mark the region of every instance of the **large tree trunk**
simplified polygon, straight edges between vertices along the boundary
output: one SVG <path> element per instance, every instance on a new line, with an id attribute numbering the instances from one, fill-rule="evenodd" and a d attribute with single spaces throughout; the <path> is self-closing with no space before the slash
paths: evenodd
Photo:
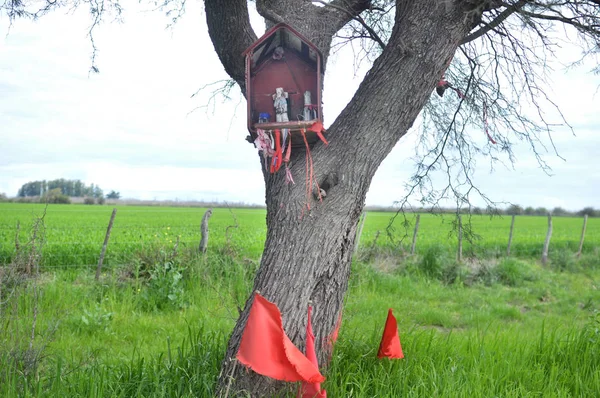
<path id="1" fill-rule="evenodd" d="M 299 348 L 304 348 L 307 307 L 310 299 L 314 307 L 313 324 L 320 364 L 324 364 L 328 357 L 327 337 L 332 333 L 341 311 L 344 295 L 347 289 L 356 226 L 364 205 L 365 196 L 375 172 L 383 160 L 412 125 L 453 56 L 461 39 L 468 33 L 471 23 L 461 2 L 432 0 L 408 0 L 397 2 L 396 22 L 389 43 L 360 86 L 354 98 L 330 128 L 328 133 L 329 147 L 319 142 L 312 149 L 316 180 L 328 195 L 320 203 L 312 193 L 308 199 L 310 206 L 308 211 L 304 179 L 306 164 L 305 152 L 300 150 L 293 155 L 291 168 L 297 185 L 286 185 L 283 172 L 272 175 L 265 172 L 267 215 L 267 237 L 261 264 L 253 287 L 280 308 L 286 333 Z M 239 393 L 259 397 L 283 393 L 289 386 L 234 365 L 230 359 L 235 358 L 252 301 L 250 298 L 231 335 L 219 383 L 221 393 L 229 386 L 231 397 Z M 267 3 L 286 3 L 262 0 L 256 6 L 266 7 Z M 207 18 L 211 19 L 208 4 L 216 0 L 205 0 L 207 4 Z M 307 13 L 305 18 L 317 18 L 316 14 Z M 302 26 L 316 26 L 309 21 Z M 314 35 L 300 30 L 309 37 Z"/>

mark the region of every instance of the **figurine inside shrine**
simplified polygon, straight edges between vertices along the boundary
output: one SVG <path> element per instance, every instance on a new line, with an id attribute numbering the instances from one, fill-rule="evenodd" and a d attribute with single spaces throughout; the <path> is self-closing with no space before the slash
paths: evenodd
<path id="1" fill-rule="evenodd" d="M 277 122 L 289 122 L 288 113 L 288 93 L 283 90 L 280 86 L 273 95 L 274 104 L 276 119 Z"/>

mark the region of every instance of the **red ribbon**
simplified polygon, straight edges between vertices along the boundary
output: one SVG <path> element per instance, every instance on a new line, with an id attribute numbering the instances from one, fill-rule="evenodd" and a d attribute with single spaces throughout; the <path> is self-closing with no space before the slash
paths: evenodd
<path id="1" fill-rule="evenodd" d="M 484 100 L 483 112 L 484 124 L 484 130 L 489 140 L 492 144 L 497 144 L 497 143 L 492 137 L 489 132 L 488 120 L 487 111 L 487 104 Z"/>
<path id="2" fill-rule="evenodd" d="M 273 173 L 277 172 L 281 166 L 283 158 L 281 143 L 281 132 L 277 129 L 275 132 L 275 153 L 271 161 L 270 172 Z"/>

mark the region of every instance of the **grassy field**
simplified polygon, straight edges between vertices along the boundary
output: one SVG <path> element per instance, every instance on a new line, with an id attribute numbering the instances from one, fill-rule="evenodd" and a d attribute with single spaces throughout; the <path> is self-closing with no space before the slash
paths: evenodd
<path id="1" fill-rule="evenodd" d="M 154 245 L 175 242 L 179 236 L 181 246 L 191 248 L 197 246 L 200 239 L 199 227 L 205 208 L 119 206 L 105 260 L 107 266 L 127 264 L 136 253 Z M 87 266 L 97 264 L 112 207 L 76 205 L 50 205 L 45 216 L 45 242 L 41 267 Z M 226 231 L 229 226 L 229 244 L 241 250 L 245 256 L 255 259 L 260 256 L 266 234 L 265 211 L 258 209 L 228 209 L 220 208 L 214 210 L 210 223 L 210 244 L 216 248 L 226 244 Z M 491 258 L 505 255 L 511 217 L 472 216 L 470 220 L 476 240 L 464 243 L 464 254 L 473 256 Z M 34 216 L 43 214 L 44 205 L 5 203 L 0 205 L 0 264 L 10 262 L 15 250 L 16 223 L 22 223 L 21 235 L 27 236 L 27 228 Z M 407 215 L 408 225 L 403 224 L 404 218 L 400 215 L 393 224 L 392 240 L 388 237 L 387 228 L 394 213 L 368 212 L 361 240 L 362 247 L 370 247 L 378 234 L 377 245 L 398 248 L 401 238 L 404 249 L 409 246 L 415 217 L 411 214 Z M 422 215 L 416 251 L 423 253 L 433 246 L 442 246 L 446 252 L 456 252 L 457 242 L 453 216 Z M 547 229 L 546 217 L 519 216 L 516 220 L 511 254 L 524 258 L 539 258 Z M 551 252 L 569 251 L 573 253 L 577 251 L 582 227 L 582 218 L 555 217 L 551 246 Z M 583 253 L 600 254 L 600 219 L 589 219 Z M 464 223 L 469 223 L 465 216 Z"/>
<path id="2" fill-rule="evenodd" d="M 46 247 L 42 249 L 42 273 L 27 279 L 5 264 L 0 269 L 0 397 L 212 397 L 227 337 L 234 324 L 237 311 L 250 292 L 264 238 L 264 211 L 216 209 L 211 220 L 211 239 L 206 257 L 195 254 L 202 209 L 120 207 L 108 252 L 112 256 L 100 282 L 96 284 L 91 268 L 71 265 L 93 265 L 101 245 L 111 208 L 88 206 L 50 206 L 46 215 Z M 573 242 L 578 243 L 581 220 L 555 218 L 556 254 L 549 267 L 542 268 L 525 249 L 538 250 L 545 233 L 544 218 L 518 217 L 514 245 L 523 248 L 522 258 L 502 258 L 495 254 L 457 264 L 448 236 L 449 222 L 432 216 L 422 217 L 418 256 L 406 257 L 397 246 L 388 247 L 383 233 L 372 248 L 377 231 L 385 230 L 390 214 L 372 213 L 367 216 L 361 249 L 355 257 L 340 336 L 330 366 L 323 371 L 327 379 L 324 385 L 330 397 L 493 397 L 600 397 L 600 259 L 596 252 L 599 224 L 593 219 L 588 225 L 587 251 L 580 260 L 573 257 Z M 33 213 L 41 210 L 40 206 L 0 205 L 3 250 L 6 256 L 14 257 L 14 224 L 21 219 L 21 242 L 28 241 Z M 397 361 L 377 360 L 376 353 L 387 311 L 391 306 L 397 318 L 405 359 Z M 481 227 L 488 251 L 504 245 L 510 220 L 481 218 L 472 221 Z M 90 240 L 89 262 L 57 263 L 57 257 L 45 258 L 58 252 L 65 259 L 80 259 L 79 247 Z M 228 225 L 236 225 L 228 244 L 224 234 Z M 174 256 L 173 244 L 179 234 L 182 244 Z M 77 255 L 61 254 L 67 246 Z M 62 250 L 47 251 L 53 243 Z"/>

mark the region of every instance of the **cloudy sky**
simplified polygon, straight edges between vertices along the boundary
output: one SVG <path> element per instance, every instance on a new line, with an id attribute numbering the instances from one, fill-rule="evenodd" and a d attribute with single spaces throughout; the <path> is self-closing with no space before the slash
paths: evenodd
<path id="1" fill-rule="evenodd" d="M 246 142 L 245 105 L 236 87 L 227 102 L 219 100 L 208 108 L 197 109 L 209 101 L 210 89 L 191 97 L 200 87 L 227 77 L 210 43 L 201 2 L 190 3 L 185 17 L 172 29 L 165 29 L 168 21 L 161 12 L 151 12 L 150 8 L 129 3 L 123 23 L 105 23 L 95 33 L 99 74 L 89 74 L 91 47 L 87 33 L 90 21 L 86 10 L 55 12 L 35 22 L 20 20 L 10 27 L 6 16 L 0 16 L 0 191 L 14 197 L 22 183 L 34 180 L 64 178 L 99 184 L 105 191 L 118 190 L 125 198 L 151 199 L 212 200 L 264 204 L 264 187 L 254 147 Z M 492 199 L 526 205 L 577 209 L 587 206 L 600 207 L 600 169 L 596 163 L 600 141 L 600 94 L 596 93 L 600 80 L 583 69 L 572 71 L 557 70 L 553 75 L 552 94 L 576 132 L 575 138 L 568 130 L 558 128 L 553 136 L 564 161 L 548 153 L 546 159 L 554 169 L 551 177 L 544 174 L 525 147 L 518 149 L 518 161 L 514 169 L 499 168 L 492 174 L 483 166 L 475 180 Z M 403 138 L 378 170 L 367 198 L 369 205 L 391 205 L 403 195 L 404 182 L 412 173 L 415 131 Z M 327 126 L 348 102 L 366 70 L 353 68 L 352 55 L 348 49 L 331 57 L 326 75 L 324 101 Z M 262 34 L 265 28 L 254 14 L 257 33 Z"/>

